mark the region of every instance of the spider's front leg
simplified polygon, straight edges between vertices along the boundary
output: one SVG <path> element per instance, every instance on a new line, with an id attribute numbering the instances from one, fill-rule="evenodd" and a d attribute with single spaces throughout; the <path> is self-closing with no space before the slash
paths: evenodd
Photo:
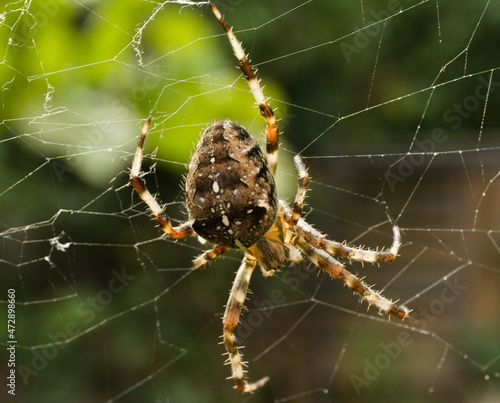
<path id="1" fill-rule="evenodd" d="M 280 205 L 284 213 L 284 219 L 293 230 L 295 236 L 292 241 L 314 264 L 325 271 L 331 276 L 341 280 L 354 291 L 360 294 L 370 305 L 374 305 L 384 312 L 402 319 L 408 316 L 409 310 L 403 306 L 398 306 L 367 285 L 360 279 L 345 268 L 343 264 L 336 260 L 332 255 L 364 262 L 391 262 L 397 255 L 401 240 L 398 226 L 393 227 L 394 240 L 391 248 L 387 251 L 380 251 L 349 247 L 340 243 L 328 240 L 323 234 L 316 230 L 300 217 L 309 179 L 306 168 L 298 154 L 294 159 L 299 176 L 299 183 L 293 209 L 280 200 Z"/>
<path id="2" fill-rule="evenodd" d="M 231 377 L 236 381 L 235 389 L 243 393 L 253 392 L 264 385 L 269 379 L 269 377 L 265 377 L 254 383 L 248 383 L 246 379 L 244 367 L 246 364 L 236 342 L 235 332 L 247 293 L 251 276 L 256 264 L 256 260 L 253 256 L 246 254 L 242 263 L 237 272 L 226 307 L 223 319 L 223 341 L 229 357 L 227 363 L 230 364 L 232 373 Z"/>
<path id="3" fill-rule="evenodd" d="M 401 237 L 399 227 L 393 225 L 393 242 L 389 250 L 374 250 L 362 248 L 351 247 L 339 242 L 329 240 L 325 236 L 315 229 L 304 220 L 300 219 L 309 181 L 307 170 L 300 156 L 296 155 L 294 158 L 295 165 L 299 175 L 299 180 L 298 187 L 292 211 L 285 205 L 284 207 L 286 212 L 285 219 L 291 226 L 297 226 L 297 230 L 300 236 L 316 248 L 324 250 L 332 255 L 347 259 L 373 263 L 392 262 L 397 256 L 401 242 Z"/>
<path id="4" fill-rule="evenodd" d="M 388 250 L 375 250 L 349 246 L 344 243 L 329 240 L 326 236 L 315 229 L 303 219 L 297 222 L 297 231 L 305 240 L 316 248 L 324 250 L 330 254 L 338 257 L 342 259 L 354 260 L 362 262 L 377 263 L 391 262 L 397 257 L 401 241 L 401 236 L 399 227 L 393 225 L 393 242 L 391 246 Z"/>
<path id="5" fill-rule="evenodd" d="M 144 181 L 141 177 L 141 168 L 143 157 L 143 148 L 149 126 L 151 122 L 151 117 L 145 123 L 142 129 L 138 145 L 136 149 L 129 177 L 130 182 L 141 198 L 147 205 L 159 223 L 162 230 L 169 236 L 176 239 L 180 239 L 195 234 L 189 223 L 185 223 L 178 227 L 172 227 L 171 222 L 157 201 L 147 188 Z"/>
<path id="6" fill-rule="evenodd" d="M 402 320 L 409 315 L 410 310 L 404 306 L 399 306 L 392 301 L 386 298 L 379 292 L 374 290 L 355 275 L 350 272 L 339 262 L 324 250 L 315 247 L 302 237 L 298 236 L 296 240 L 297 245 L 315 265 L 326 272 L 332 277 L 342 280 L 346 285 L 368 302 L 369 306 L 373 304 L 382 312 L 393 315 Z"/>
<path id="7" fill-rule="evenodd" d="M 316 230 L 304 220 L 300 220 L 297 225 L 297 231 L 305 240 L 316 248 L 324 250 L 330 254 L 338 257 L 342 259 L 354 260 L 362 262 L 377 263 L 391 262 L 397 257 L 401 241 L 401 236 L 399 227 L 393 225 L 393 242 L 391 246 L 388 250 L 375 250 L 349 246 L 345 244 L 327 239 L 325 235 Z"/>

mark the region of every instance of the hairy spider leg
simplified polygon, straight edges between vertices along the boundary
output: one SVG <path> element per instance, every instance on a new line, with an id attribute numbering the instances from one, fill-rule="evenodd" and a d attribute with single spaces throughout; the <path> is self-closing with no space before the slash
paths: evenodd
<path id="1" fill-rule="evenodd" d="M 233 51 L 239 62 L 239 66 L 245 77 L 249 85 L 251 91 L 259 107 L 261 114 L 266 122 L 266 131 L 265 129 L 267 159 L 271 168 L 273 175 L 275 175 L 278 158 L 278 146 L 279 136 L 277 123 L 275 115 L 272 109 L 266 100 L 265 96 L 254 71 L 249 61 L 246 53 L 241 43 L 234 34 L 223 18 L 222 14 L 214 5 L 210 4 L 209 6 L 227 35 Z"/>
<path id="2" fill-rule="evenodd" d="M 332 255 L 364 262 L 390 262 L 396 257 L 400 244 L 400 232 L 397 226 L 393 226 L 393 243 L 389 251 L 378 251 L 349 247 L 340 243 L 328 240 L 325 236 L 308 224 L 305 220 L 300 218 L 309 179 L 306 168 L 300 156 L 296 155 L 294 160 L 299 176 L 299 181 L 293 209 L 289 208 L 284 202 L 279 202 L 283 209 L 285 221 L 291 226 L 295 235 L 290 241 L 303 252 L 316 266 L 325 271 L 331 276 L 341 280 L 354 291 L 358 293 L 371 305 L 375 305 L 379 310 L 402 319 L 408 316 L 409 311 L 406 307 L 398 306 L 383 296 L 378 292 L 374 291 L 356 276 L 348 271 L 345 266 L 336 260 Z"/>
<path id="3" fill-rule="evenodd" d="M 296 155 L 294 158 L 294 162 L 299 175 L 299 179 L 297 192 L 295 198 L 291 217 L 288 223 L 293 226 L 296 225 L 302 213 L 303 204 L 306 196 L 307 191 L 307 187 L 309 183 L 309 177 L 305 166 L 300 156 Z"/>
<path id="4" fill-rule="evenodd" d="M 185 223 L 177 227 L 172 227 L 171 223 L 168 217 L 165 213 L 163 209 L 146 187 L 144 180 L 140 177 L 141 173 L 141 168 L 143 157 L 143 149 L 148 129 L 152 119 L 150 117 L 145 123 L 142 129 L 138 145 L 136 149 L 129 177 L 130 182 L 141 198 L 147 205 L 157 221 L 160 225 L 160 228 L 169 236 L 176 239 L 184 238 L 194 234 L 193 230 L 189 224 Z"/>
<path id="5" fill-rule="evenodd" d="M 322 234 L 306 222 L 301 219 L 297 224 L 297 230 L 305 240 L 316 248 L 324 250 L 328 253 L 343 259 L 354 260 L 362 262 L 377 263 L 392 262 L 397 256 L 401 242 L 401 237 L 399 227 L 393 225 L 393 242 L 389 250 L 374 250 L 348 246 L 343 243 L 329 240 Z"/>
<path id="6" fill-rule="evenodd" d="M 397 305 L 393 302 L 384 297 L 378 292 L 373 290 L 360 279 L 356 276 L 348 271 L 344 266 L 325 251 L 314 247 L 300 237 L 296 237 L 295 245 L 304 252 L 309 259 L 318 267 L 326 272 L 333 277 L 341 280 L 350 288 L 355 292 L 361 295 L 363 299 L 367 301 L 369 305 L 375 305 L 378 309 L 387 314 L 391 314 L 401 319 L 408 317 L 409 311 L 406 307 Z"/>
<path id="7" fill-rule="evenodd" d="M 265 384 L 270 379 L 266 377 L 254 383 L 246 382 L 243 358 L 236 343 L 235 331 L 247 293 L 249 281 L 257 260 L 253 255 L 265 246 L 266 250 L 271 250 L 273 234 L 283 229 L 283 234 L 277 238 L 278 243 L 274 245 L 275 251 L 287 248 L 290 253 L 292 245 L 300 250 L 317 266 L 335 278 L 340 279 L 354 291 L 360 294 L 368 303 L 376 305 L 380 310 L 404 319 L 410 311 L 404 307 L 399 307 L 372 289 L 351 273 L 330 254 L 337 254 L 341 256 L 362 261 L 377 262 L 391 261 L 396 257 L 400 242 L 399 228 L 394 227 L 394 239 L 392 247 L 388 252 L 367 250 L 360 248 L 352 248 L 329 240 L 300 218 L 309 180 L 306 168 L 300 157 L 296 156 L 294 160 L 299 174 L 299 184 L 292 209 L 281 201 L 277 222 L 263 238 L 268 242 L 264 245 L 260 240 L 253 247 L 255 253 L 246 253 L 233 285 L 223 319 L 223 340 L 229 356 L 228 361 L 231 365 L 232 377 L 236 383 L 235 388 L 243 393 L 252 392 Z M 274 112 L 267 102 L 254 71 L 242 46 L 215 6 L 209 6 L 227 35 L 245 78 L 266 122 L 266 144 L 267 158 L 273 175 L 275 174 L 278 157 L 278 130 Z M 300 260 L 299 252 L 284 254 L 278 259 L 268 258 L 270 265 Z M 200 257 L 200 262 L 208 259 L 214 251 L 209 251 L 205 257 Z M 287 223 L 283 226 L 278 225 L 279 217 Z"/>
<path id="8" fill-rule="evenodd" d="M 221 245 L 216 245 L 213 249 L 206 251 L 194 259 L 193 263 L 195 268 L 201 268 L 205 265 L 210 261 L 215 259 L 225 253 L 226 251 L 230 249 L 231 248 Z"/>
<path id="9" fill-rule="evenodd" d="M 242 353 L 240 352 L 236 341 L 235 330 L 239 322 L 239 319 L 248 290 L 249 282 L 257 261 L 253 256 L 246 254 L 241 265 L 238 270 L 230 293 L 223 318 L 223 341 L 229 357 L 227 363 L 231 365 L 232 377 L 236 384 L 234 388 L 243 393 L 252 392 L 261 387 L 269 380 L 269 377 L 265 377 L 253 383 L 248 383 L 245 376 L 246 372 L 244 368 L 245 364 Z"/>
<path id="10" fill-rule="evenodd" d="M 246 295 L 251 274 L 256 264 L 256 258 L 246 253 L 245 258 L 238 272 L 231 291 L 223 320 L 223 332 L 224 344 L 229 355 L 229 361 L 231 365 L 232 377 L 236 383 L 235 388 L 243 393 L 252 392 L 264 385 L 270 379 L 267 377 L 253 383 L 249 383 L 244 379 L 245 375 L 244 364 L 236 342 L 234 331 L 237 326 Z M 265 136 L 266 140 L 266 157 L 273 175 L 275 175 L 278 158 L 278 140 L 279 136 L 276 118 L 272 109 L 267 102 L 259 82 L 242 46 L 223 18 L 220 12 L 214 5 L 210 4 L 210 8 L 227 35 L 235 55 L 239 61 L 239 66 L 245 77 L 252 93 L 259 107 L 260 112 L 266 122 Z"/>

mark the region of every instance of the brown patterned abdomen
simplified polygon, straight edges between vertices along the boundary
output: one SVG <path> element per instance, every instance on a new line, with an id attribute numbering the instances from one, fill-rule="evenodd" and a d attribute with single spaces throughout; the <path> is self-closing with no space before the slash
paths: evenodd
<path id="1" fill-rule="evenodd" d="M 252 136 L 242 127 L 230 121 L 213 123 L 202 135 L 190 162 L 186 185 L 188 214 L 193 228 L 199 236 L 212 243 L 232 247 L 249 247 L 258 241 L 268 230 L 275 221 L 277 212 L 277 192 L 274 178 L 262 149 Z"/>

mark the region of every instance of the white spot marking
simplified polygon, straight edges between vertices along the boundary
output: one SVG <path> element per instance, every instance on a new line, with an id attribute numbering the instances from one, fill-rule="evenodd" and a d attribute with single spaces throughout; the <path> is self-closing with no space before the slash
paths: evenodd
<path id="1" fill-rule="evenodd" d="M 226 215 L 222 215 L 222 221 L 225 226 L 229 226 L 230 225 L 228 217 Z"/>
<path id="2" fill-rule="evenodd" d="M 213 191 L 216 193 L 218 193 L 220 189 L 217 181 L 214 181 L 213 184 Z"/>

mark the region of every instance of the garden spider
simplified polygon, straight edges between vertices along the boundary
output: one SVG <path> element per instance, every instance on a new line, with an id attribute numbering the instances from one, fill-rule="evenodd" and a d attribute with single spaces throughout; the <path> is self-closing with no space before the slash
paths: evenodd
<path id="1" fill-rule="evenodd" d="M 163 208 L 147 189 L 141 173 L 144 143 L 151 118 L 144 125 L 131 167 L 130 182 L 158 221 L 162 230 L 171 238 L 178 239 L 196 235 L 216 246 L 194 259 L 194 267 L 199 269 L 231 248 L 240 249 L 245 255 L 236 275 L 223 316 L 223 339 L 236 389 L 243 393 L 252 392 L 265 384 L 269 378 L 265 377 L 255 383 L 249 383 L 246 378 L 245 362 L 236 341 L 235 332 L 247 293 L 251 275 L 258 262 L 265 276 L 270 276 L 283 265 L 300 261 L 303 254 L 314 264 L 334 278 L 341 280 L 371 305 L 375 305 L 380 311 L 404 319 L 410 311 L 405 307 L 395 305 L 346 269 L 334 256 L 344 259 L 365 262 L 391 262 L 397 255 L 400 243 L 399 227 L 393 226 L 393 243 L 389 251 L 382 251 L 351 247 L 328 239 L 300 217 L 309 179 L 305 166 L 298 155 L 293 159 L 300 177 L 293 207 L 278 198 L 274 176 L 278 159 L 278 129 L 274 112 L 268 103 L 242 46 L 215 6 L 209 6 L 227 35 L 236 57 L 266 124 L 266 155 L 251 135 L 242 127 L 228 120 L 214 123 L 203 132 L 189 165 L 186 186 L 188 221 L 174 228 Z"/>

